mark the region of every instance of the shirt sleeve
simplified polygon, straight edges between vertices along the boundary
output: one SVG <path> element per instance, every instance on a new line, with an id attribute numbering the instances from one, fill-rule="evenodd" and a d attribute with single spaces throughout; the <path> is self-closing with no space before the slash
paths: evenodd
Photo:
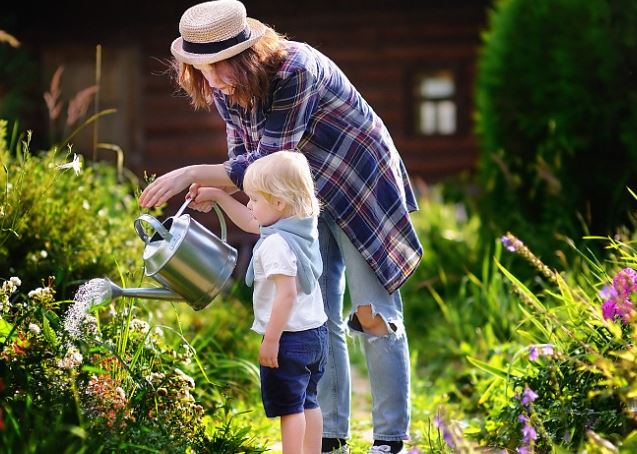
<path id="1" fill-rule="evenodd" d="M 296 149 L 306 131 L 318 104 L 319 96 L 316 79 L 312 74 L 305 70 L 298 70 L 289 77 L 279 82 L 278 86 L 273 90 L 272 101 L 262 135 L 257 150 L 244 150 L 240 154 L 229 153 L 230 159 L 224 164 L 230 178 L 239 188 L 243 188 L 243 176 L 248 165 L 261 157 L 277 151 Z M 239 151 L 235 144 L 234 151 Z M 229 138 L 228 145 L 232 146 Z M 228 120 L 224 117 L 228 125 Z"/>
<path id="2" fill-rule="evenodd" d="M 296 257 L 292 250 L 285 240 L 279 234 L 273 234 L 265 238 L 260 249 L 260 257 L 266 278 L 270 278 L 274 275 L 279 274 L 289 276 L 297 276 L 297 262 Z"/>

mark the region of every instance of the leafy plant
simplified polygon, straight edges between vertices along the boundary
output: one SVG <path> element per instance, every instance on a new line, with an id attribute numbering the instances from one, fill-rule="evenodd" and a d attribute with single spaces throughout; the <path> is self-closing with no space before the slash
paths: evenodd
<path id="1" fill-rule="evenodd" d="M 62 297 L 70 295 L 79 283 L 94 277 L 115 276 L 118 265 L 123 269 L 133 271 L 139 266 L 143 243 L 136 236 L 131 221 L 139 211 L 132 187 L 119 182 L 112 166 L 100 163 L 84 167 L 82 157 L 72 153 L 70 146 L 63 152 L 56 149 L 36 155 L 30 152 L 30 132 L 15 145 L 15 150 L 11 153 L 7 140 L 7 123 L 0 120 L 0 160 L 4 166 L 0 176 L 0 213 L 0 276 L 7 277 L 19 270 L 25 286 L 36 287 L 41 285 L 43 277 L 53 276 L 56 289 Z"/>
<path id="2" fill-rule="evenodd" d="M 634 127 L 637 116 L 637 84 L 633 74 L 637 68 L 635 30 L 637 19 L 637 4 L 629 0 L 593 0 L 584 2 L 576 0 L 503 0 L 497 2 L 490 16 L 488 30 L 484 33 L 476 87 L 476 128 L 480 141 L 481 154 L 479 166 L 480 182 L 484 192 L 480 205 L 484 228 L 490 239 L 509 230 L 524 238 L 538 255 L 551 266 L 558 266 L 560 260 L 552 252 L 560 247 L 561 235 L 577 240 L 587 233 L 610 234 L 627 220 L 626 186 L 634 186 L 637 176 L 637 133 Z"/>

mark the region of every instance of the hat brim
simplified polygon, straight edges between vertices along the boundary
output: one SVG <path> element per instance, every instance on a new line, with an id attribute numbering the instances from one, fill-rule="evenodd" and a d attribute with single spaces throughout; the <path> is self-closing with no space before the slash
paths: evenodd
<path id="1" fill-rule="evenodd" d="M 201 64 L 212 64 L 229 58 L 239 54 L 253 45 L 265 34 L 266 26 L 256 19 L 246 18 L 247 22 L 251 32 L 249 39 L 245 41 L 218 52 L 209 54 L 203 54 L 191 53 L 183 50 L 183 38 L 179 37 L 172 42 L 171 48 L 171 52 L 175 59 L 182 63 L 194 65 Z"/>

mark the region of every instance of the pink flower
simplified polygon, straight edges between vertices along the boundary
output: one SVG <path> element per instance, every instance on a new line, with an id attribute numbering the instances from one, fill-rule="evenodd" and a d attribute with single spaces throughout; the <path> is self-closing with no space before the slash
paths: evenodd
<path id="1" fill-rule="evenodd" d="M 598 294 L 604 301 L 601 307 L 603 317 L 609 320 L 613 320 L 620 318 L 624 323 L 628 323 L 634 312 L 633 294 L 637 291 L 637 271 L 631 268 L 625 268 L 616 274 L 613 280 L 612 286 L 605 286 Z"/>

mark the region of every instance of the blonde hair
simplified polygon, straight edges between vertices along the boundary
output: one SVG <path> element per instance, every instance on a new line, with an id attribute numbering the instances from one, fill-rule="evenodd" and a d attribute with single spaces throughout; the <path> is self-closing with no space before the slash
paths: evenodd
<path id="1" fill-rule="evenodd" d="M 290 208 L 292 214 L 300 218 L 304 218 L 318 215 L 320 211 L 320 205 L 315 193 L 314 183 L 307 158 L 300 152 L 283 150 L 276 152 L 256 160 L 248 166 L 244 176 L 243 184 L 248 190 L 258 192 L 269 202 L 275 197 L 285 202 Z"/>
<path id="2" fill-rule="evenodd" d="M 229 64 L 235 84 L 235 91 L 230 97 L 231 104 L 240 106 L 246 109 L 254 107 L 256 103 L 265 101 L 270 94 L 271 82 L 274 76 L 287 56 L 287 51 L 285 45 L 285 36 L 276 32 L 273 28 L 267 27 L 264 36 L 251 47 L 232 57 L 223 61 Z M 195 69 L 192 65 L 183 63 L 173 58 L 171 67 L 174 79 L 190 98 L 191 104 L 196 110 L 200 109 L 209 110 L 212 102 L 212 90 L 199 70 Z"/>

